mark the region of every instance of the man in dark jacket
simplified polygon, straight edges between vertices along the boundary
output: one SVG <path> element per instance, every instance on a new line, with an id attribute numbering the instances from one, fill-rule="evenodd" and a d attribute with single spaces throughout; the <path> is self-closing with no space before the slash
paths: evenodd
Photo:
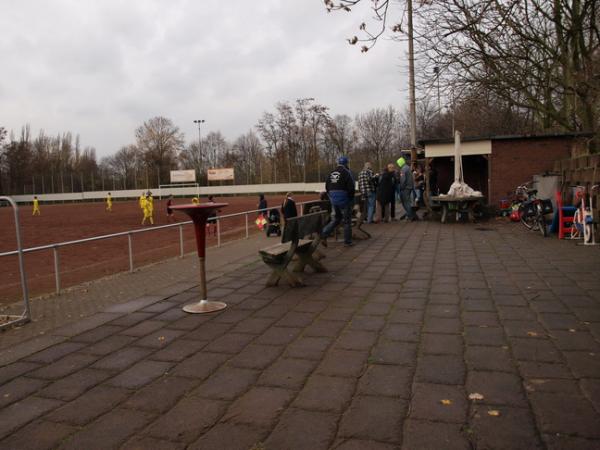
<path id="1" fill-rule="evenodd" d="M 347 247 L 352 245 L 352 237 L 351 220 L 353 204 L 355 192 L 355 182 L 352 174 L 348 167 L 348 158 L 342 155 L 338 160 L 338 166 L 329 175 L 326 182 L 326 189 L 334 210 L 335 215 L 330 222 L 323 228 L 322 235 L 326 238 L 342 221 L 344 225 L 344 243 Z"/>

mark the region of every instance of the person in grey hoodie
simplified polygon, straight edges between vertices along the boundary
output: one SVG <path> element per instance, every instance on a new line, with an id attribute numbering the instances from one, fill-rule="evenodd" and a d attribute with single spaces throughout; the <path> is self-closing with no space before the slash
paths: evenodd
<path id="1" fill-rule="evenodd" d="M 407 220 L 415 221 L 417 218 L 412 208 L 412 195 L 414 188 L 414 182 L 412 172 L 404 157 L 400 157 L 397 161 L 397 163 L 400 168 L 400 178 L 399 182 L 400 198 L 403 207 L 405 211 Z"/>

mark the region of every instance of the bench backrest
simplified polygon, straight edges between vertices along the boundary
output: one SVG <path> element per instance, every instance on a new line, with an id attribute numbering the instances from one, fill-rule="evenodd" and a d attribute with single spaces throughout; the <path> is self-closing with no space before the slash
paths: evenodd
<path id="1" fill-rule="evenodd" d="M 327 211 L 319 211 L 317 212 L 298 217 L 291 218 L 286 221 L 282 236 L 282 243 L 293 241 L 292 242 L 297 241 L 308 235 L 315 233 L 320 233 L 325 224 L 328 215 Z"/>
<path id="2" fill-rule="evenodd" d="M 316 212 L 324 210 L 331 212 L 332 208 L 331 203 L 327 200 L 317 200 L 313 201 L 307 202 L 303 204 L 303 215 L 307 215 Z"/>

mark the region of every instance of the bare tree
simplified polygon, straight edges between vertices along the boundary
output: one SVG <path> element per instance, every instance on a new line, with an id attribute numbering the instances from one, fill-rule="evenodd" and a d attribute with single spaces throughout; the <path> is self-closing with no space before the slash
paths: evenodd
<path id="1" fill-rule="evenodd" d="M 418 11 L 422 20 L 427 20 L 430 26 L 423 29 L 419 40 L 422 53 L 430 66 L 436 65 L 442 72 L 442 84 L 459 92 L 476 88 L 490 92 L 495 97 L 516 108 L 532 111 L 540 125 L 546 129 L 556 128 L 569 131 L 596 130 L 598 125 L 598 105 L 600 98 L 600 80 L 597 76 L 600 46 L 600 36 L 597 24 L 599 13 L 598 0 L 556 0 L 552 1 L 532 0 L 446 0 L 427 4 Z"/>
<path id="2" fill-rule="evenodd" d="M 392 147 L 396 136 L 397 127 L 399 120 L 398 113 L 391 105 L 386 108 L 377 108 L 356 117 L 356 127 L 364 148 L 368 154 L 375 159 L 378 168 L 382 167 L 383 157 L 390 157 L 393 153 Z"/>
<path id="3" fill-rule="evenodd" d="M 246 184 L 261 182 L 262 160 L 263 159 L 262 148 L 259 137 L 252 131 L 238 137 L 233 146 L 233 150 L 239 157 L 238 169 L 236 167 L 236 174 L 238 170 L 245 175 L 244 180 Z"/>
<path id="4" fill-rule="evenodd" d="M 326 163 L 330 166 L 334 164 L 336 156 L 344 154 L 348 154 L 352 152 L 355 139 L 353 139 L 353 124 L 352 119 L 347 115 L 344 114 L 340 115 L 335 115 L 333 118 L 326 121 L 324 135 L 325 155 Z"/>
<path id="5" fill-rule="evenodd" d="M 147 167 L 156 171 L 158 176 L 158 181 L 169 179 L 169 174 L 170 170 L 176 167 L 177 156 L 184 146 L 184 134 L 173 124 L 171 120 L 163 117 L 154 117 L 136 129 L 135 134 L 137 147 L 144 157 Z"/>

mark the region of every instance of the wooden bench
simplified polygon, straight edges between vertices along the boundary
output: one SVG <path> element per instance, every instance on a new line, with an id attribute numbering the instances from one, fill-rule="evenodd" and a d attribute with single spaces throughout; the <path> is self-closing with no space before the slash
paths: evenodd
<path id="1" fill-rule="evenodd" d="M 298 273 L 303 271 L 308 264 L 315 272 L 327 272 L 326 268 L 320 263 L 316 250 L 321 240 L 320 233 L 327 221 L 327 211 L 321 211 L 298 217 L 287 219 L 282 235 L 282 243 L 259 250 L 264 263 L 273 270 L 266 283 L 267 286 L 276 286 L 283 277 L 292 287 L 303 286 L 303 282 Z M 296 255 L 297 259 L 292 272 L 288 271 L 288 266 Z M 311 234 L 315 236 L 309 239 L 303 239 Z"/>

